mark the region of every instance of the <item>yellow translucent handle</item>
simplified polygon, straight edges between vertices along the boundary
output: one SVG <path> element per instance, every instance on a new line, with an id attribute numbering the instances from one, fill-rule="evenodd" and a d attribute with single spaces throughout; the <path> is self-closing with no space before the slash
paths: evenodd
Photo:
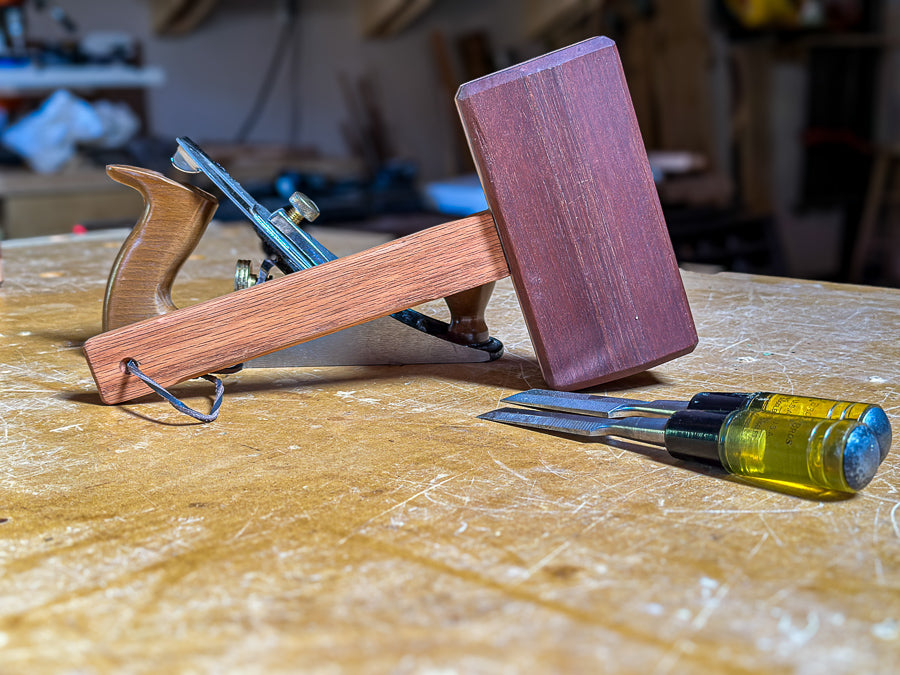
<path id="1" fill-rule="evenodd" d="M 880 450 L 874 434 L 866 425 L 850 420 L 835 420 L 807 417 L 787 417 L 775 413 L 746 410 L 729 415 L 719 434 L 719 457 L 724 468 L 734 474 L 838 491 L 855 492 L 863 488 L 872 479 L 880 462 Z"/>
<path id="2" fill-rule="evenodd" d="M 764 393 L 753 399 L 747 408 L 761 410 L 774 413 L 839 420 L 840 419 L 858 420 L 870 406 L 867 404 L 791 395 L 771 393 Z"/>
<path id="3" fill-rule="evenodd" d="M 771 393 L 761 393 L 754 396 L 747 405 L 747 410 L 759 410 L 780 414 L 813 417 L 834 420 L 843 420 L 858 421 L 867 425 L 875 435 L 879 444 L 881 461 L 888 454 L 892 441 L 892 435 L 890 423 L 885 413 L 880 407 L 864 403 Z"/>

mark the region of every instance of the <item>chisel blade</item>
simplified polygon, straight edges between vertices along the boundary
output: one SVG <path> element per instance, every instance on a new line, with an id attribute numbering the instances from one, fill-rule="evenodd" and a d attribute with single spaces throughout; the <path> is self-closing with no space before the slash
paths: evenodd
<path id="1" fill-rule="evenodd" d="M 541 389 L 534 389 L 521 392 L 502 399 L 503 403 L 511 403 L 532 408 L 590 415 L 601 417 L 607 417 L 621 406 L 633 403 L 632 399 L 608 397 L 598 397 L 589 395 Z"/>
<path id="2" fill-rule="evenodd" d="M 644 401 L 633 399 L 539 389 L 532 389 L 503 399 L 503 401 L 537 409 L 551 410 L 589 415 L 605 418 L 646 417 L 668 416 L 687 407 L 687 402 L 666 400 Z"/>
<path id="3" fill-rule="evenodd" d="M 609 429 L 614 426 L 611 421 L 587 416 L 543 411 L 539 410 L 528 410 L 508 408 L 502 408 L 479 415 L 478 419 L 543 430 L 589 437 L 606 435 Z"/>
<path id="4" fill-rule="evenodd" d="M 635 417 L 620 419 L 606 419 L 594 416 L 565 413 L 555 411 L 502 408 L 479 415 L 478 419 L 498 422 L 518 426 L 565 434 L 595 438 L 611 436 L 653 444 L 661 447 L 665 446 L 665 430 L 668 419 L 662 418 Z"/>

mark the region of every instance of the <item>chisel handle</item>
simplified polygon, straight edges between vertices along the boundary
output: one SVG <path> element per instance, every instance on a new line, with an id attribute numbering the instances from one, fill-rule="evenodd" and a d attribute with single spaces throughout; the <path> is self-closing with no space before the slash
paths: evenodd
<path id="1" fill-rule="evenodd" d="M 176 310 L 171 298 L 172 285 L 180 269 L 202 236 L 217 207 L 217 198 L 199 188 L 179 183 L 155 171 L 132 166 L 109 165 L 106 173 L 114 180 L 138 191 L 144 200 L 144 211 L 120 249 L 109 276 L 103 306 L 103 330 L 107 331 Z"/>
<path id="2" fill-rule="evenodd" d="M 125 371 L 124 360 L 135 359 L 144 372 L 164 387 L 224 368 L 428 301 L 450 296 L 508 276 L 509 272 L 491 213 L 486 212 L 444 224 L 382 245 L 157 317 L 95 336 L 83 348 L 103 402 L 111 404 L 126 401 L 151 391 L 145 384 Z"/>
<path id="3" fill-rule="evenodd" d="M 868 426 L 876 436 L 881 452 L 881 461 L 885 458 L 891 448 L 892 440 L 892 431 L 889 419 L 881 406 L 866 403 L 768 392 L 739 393 L 702 392 L 695 395 L 688 404 L 688 409 L 714 411 L 755 410 L 778 414 L 822 419 L 858 421 Z"/>
<path id="4" fill-rule="evenodd" d="M 755 410 L 739 410 L 728 413 L 690 410 L 675 412 L 668 420 L 665 430 L 665 447 L 670 454 L 678 458 L 697 459 L 718 464 L 733 474 L 809 487 L 846 492 L 858 492 L 871 481 L 880 464 L 880 450 L 874 434 L 867 426 L 856 421 L 790 416 Z"/>

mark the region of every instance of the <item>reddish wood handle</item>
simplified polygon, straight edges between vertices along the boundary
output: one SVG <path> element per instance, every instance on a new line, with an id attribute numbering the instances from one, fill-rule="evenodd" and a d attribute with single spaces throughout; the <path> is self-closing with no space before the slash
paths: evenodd
<path id="1" fill-rule="evenodd" d="M 133 166 L 109 165 L 106 172 L 112 179 L 137 190 L 144 198 L 144 211 L 122 246 L 112 268 L 107 285 L 103 309 L 103 330 L 106 331 L 177 310 L 171 299 L 171 289 L 178 272 L 202 236 L 217 207 L 217 198 L 198 188 L 179 183 L 157 172 Z"/>
<path id="2" fill-rule="evenodd" d="M 509 272 L 491 215 L 487 212 L 451 222 L 342 258 L 155 318 L 95 336 L 86 342 L 84 350 L 103 402 L 119 403 L 150 392 L 144 383 L 123 371 L 123 360 L 136 358 L 144 372 L 164 386 L 168 386 L 425 302 L 448 296 L 507 276 Z"/>

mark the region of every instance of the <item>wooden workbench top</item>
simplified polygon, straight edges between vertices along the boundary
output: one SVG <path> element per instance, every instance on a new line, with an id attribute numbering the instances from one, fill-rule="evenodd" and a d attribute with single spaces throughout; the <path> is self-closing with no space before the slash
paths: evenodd
<path id="1" fill-rule="evenodd" d="M 486 317 L 508 354 L 491 364 L 246 371 L 228 378 L 220 420 L 199 425 L 156 399 L 118 407 L 101 406 L 79 346 L 99 330 L 102 293 L 121 233 L 73 240 L 9 242 L 3 248 L 6 280 L 0 292 L 0 486 L 0 673 L 84 672 L 615 672 L 658 673 L 707 672 L 889 673 L 900 669 L 900 456 L 898 442 L 867 489 L 845 500 L 783 494 L 674 459 L 656 449 L 583 442 L 474 419 L 510 393 L 543 384 L 508 280 L 499 285 Z M 772 390 L 868 401 L 885 406 L 900 437 L 900 291 L 728 274 L 684 276 L 701 340 L 695 353 L 608 387 L 606 392 L 637 397 L 686 398 L 699 390 Z M 235 258 L 259 256 L 252 234 L 243 228 L 212 228 L 178 279 L 175 302 L 184 305 L 229 291 Z M 210 384 L 192 381 L 178 389 L 195 408 L 209 407 Z M 364 238 L 324 233 L 323 242 L 343 253 L 370 243 Z"/>

